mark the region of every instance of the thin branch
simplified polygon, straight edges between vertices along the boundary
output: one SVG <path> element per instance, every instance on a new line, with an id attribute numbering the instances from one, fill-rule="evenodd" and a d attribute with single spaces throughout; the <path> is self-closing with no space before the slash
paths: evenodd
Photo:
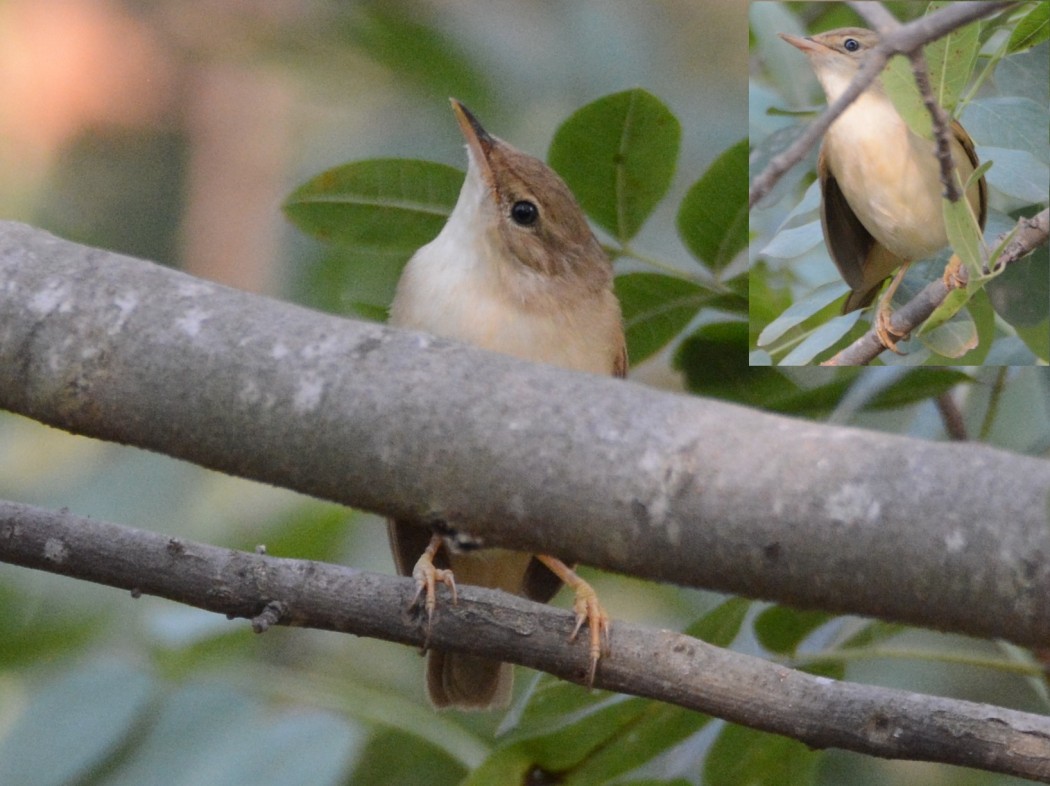
<path id="1" fill-rule="evenodd" d="M 0 221 L 0 406 L 69 431 L 152 449 L 208 467 L 424 525 L 438 524 L 484 543 L 562 558 L 643 577 L 784 602 L 798 607 L 855 613 L 1029 645 L 1050 642 L 1050 532 L 1044 515 L 1050 463 L 976 445 L 958 446 L 788 419 L 745 408 L 529 363 L 418 333 L 342 319 L 219 286 L 156 265 L 70 243 L 20 225 Z"/>
<path id="2" fill-rule="evenodd" d="M 947 391 L 938 395 L 935 400 L 936 405 L 946 432 L 951 440 L 968 441 L 968 436 L 964 418 L 951 392 Z"/>
<path id="3" fill-rule="evenodd" d="M 936 156 L 939 164 L 941 181 L 944 188 L 943 197 L 954 203 L 963 196 L 954 176 L 955 166 L 952 156 L 949 139 L 950 132 L 948 115 L 933 96 L 926 60 L 922 49 L 917 49 L 909 55 L 915 80 L 924 104 L 931 118 L 935 144 Z"/>
<path id="4" fill-rule="evenodd" d="M 945 762 L 1032 778 L 1050 779 L 1050 718 L 986 705 L 828 679 L 776 665 L 759 658 L 725 650 L 684 635 L 614 621 L 609 652 L 599 663 L 595 687 L 656 699 L 799 740 L 814 748 L 836 747 L 887 758 Z M 234 551 L 0 500 L 0 560 L 45 571 L 166 598 L 225 615 L 250 619 L 258 632 L 274 624 L 330 630 L 422 646 L 425 631 L 419 614 L 412 612 L 413 581 L 321 563 Z M 457 606 L 443 596 L 429 640 L 433 647 L 511 661 L 582 684 L 589 669 L 586 647 L 568 642 L 572 614 L 494 590 L 462 586 Z"/>
<path id="5" fill-rule="evenodd" d="M 965 287 L 969 280 L 968 269 L 962 265 L 953 280 L 949 282 L 940 277 L 931 282 L 902 307 L 894 311 L 890 321 L 891 329 L 897 336 L 907 336 L 926 321 L 955 288 Z M 1031 218 L 1022 217 L 1018 221 L 1016 233 L 996 261 L 996 269 L 1000 270 L 1008 265 L 1013 264 L 1047 243 L 1050 232 L 1050 210 L 1045 209 Z M 841 366 L 864 365 L 872 361 L 885 350 L 873 327 L 862 336 L 827 360 L 821 366 Z M 1003 233 L 997 239 L 994 248 L 1003 242 L 1009 233 Z"/>

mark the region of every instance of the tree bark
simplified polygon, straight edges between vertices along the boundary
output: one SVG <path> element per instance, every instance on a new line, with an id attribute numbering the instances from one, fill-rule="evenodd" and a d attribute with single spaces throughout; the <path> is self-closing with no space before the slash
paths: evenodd
<path id="1" fill-rule="evenodd" d="M 974 445 L 938 443 L 805 422 L 618 381 L 531 364 L 428 336 L 346 320 L 221 287 L 149 263 L 69 243 L 24 226 L 0 222 L 0 406 L 69 431 L 167 453 L 208 467 L 404 519 L 443 527 L 463 540 L 550 554 L 629 574 L 835 612 L 848 612 L 1035 646 L 1050 643 L 1050 462 Z"/>
<path id="2" fill-rule="evenodd" d="M 594 686 L 659 700 L 800 740 L 813 748 L 835 747 L 887 758 L 945 762 L 1050 781 L 1050 718 L 986 705 L 828 679 L 717 647 L 685 635 L 614 621 L 609 652 L 600 660 Z M 275 624 L 320 628 L 422 646 L 426 634 L 422 615 L 412 611 L 413 581 L 339 566 L 239 552 L 14 503 L 0 502 L 0 560 L 126 589 L 134 595 L 153 594 L 233 617 L 248 617 L 260 632 Z M 431 646 L 512 661 L 580 683 L 587 681 L 589 653 L 583 641 L 569 642 L 572 614 L 494 590 L 463 586 L 455 606 L 443 591 L 429 639 Z"/>

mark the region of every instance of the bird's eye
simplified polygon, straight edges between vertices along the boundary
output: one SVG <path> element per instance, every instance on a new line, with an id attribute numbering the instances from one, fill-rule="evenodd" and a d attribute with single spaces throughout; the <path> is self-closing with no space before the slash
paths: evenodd
<path id="1" fill-rule="evenodd" d="M 860 42 L 853 38 L 847 38 L 843 43 L 844 49 L 848 52 L 857 52 L 860 48 Z"/>
<path id="2" fill-rule="evenodd" d="M 510 212 L 511 219 L 517 224 L 524 227 L 532 226 L 537 220 L 539 216 L 539 211 L 537 207 L 533 202 L 525 200 L 515 202 L 511 207 Z"/>

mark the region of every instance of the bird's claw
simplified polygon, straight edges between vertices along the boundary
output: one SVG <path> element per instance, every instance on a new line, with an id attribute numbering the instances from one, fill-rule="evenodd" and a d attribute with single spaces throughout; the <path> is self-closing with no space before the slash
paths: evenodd
<path id="1" fill-rule="evenodd" d="M 883 347 L 899 355 L 907 354 L 898 348 L 897 341 L 906 338 L 906 335 L 899 335 L 892 330 L 891 323 L 892 313 L 888 306 L 884 308 L 881 303 L 876 312 L 874 326 L 877 338 Z"/>
<path id="2" fill-rule="evenodd" d="M 423 597 L 423 607 L 426 614 L 426 633 L 423 649 L 427 649 L 430 637 L 434 612 L 437 604 L 437 584 L 445 584 L 451 592 L 453 604 L 458 604 L 458 597 L 454 576 L 452 570 L 437 568 L 432 561 L 437 549 L 428 547 L 413 567 L 412 576 L 416 584 L 417 589 L 412 601 L 412 607 L 418 606 L 421 596 Z"/>
<path id="3" fill-rule="evenodd" d="M 950 293 L 952 290 L 966 287 L 968 277 L 965 275 L 962 261 L 957 255 L 953 254 L 949 260 L 944 270 L 942 277 L 942 281 Z"/>
<path id="4" fill-rule="evenodd" d="M 609 618 L 600 604 L 593 588 L 587 583 L 580 580 L 580 584 L 575 589 L 575 598 L 573 607 L 576 617 L 574 628 L 569 638 L 574 641 L 585 623 L 589 626 L 589 647 L 590 663 L 587 684 L 593 686 L 598 662 L 604 650 L 608 651 L 609 641 Z"/>

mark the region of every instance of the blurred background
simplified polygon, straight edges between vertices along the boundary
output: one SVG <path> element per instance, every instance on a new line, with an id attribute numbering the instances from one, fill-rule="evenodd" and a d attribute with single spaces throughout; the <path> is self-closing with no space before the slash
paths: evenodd
<path id="1" fill-rule="evenodd" d="M 682 123 L 682 149 L 671 194 L 635 242 L 649 254 L 686 267 L 691 263 L 674 231 L 674 208 L 717 155 L 747 134 L 747 3 L 658 0 L 343 2 L 315 0 L 0 0 L 0 218 L 27 222 L 66 238 L 159 262 L 234 287 L 353 315 L 356 302 L 390 293 L 398 271 L 335 264 L 331 252 L 298 232 L 282 217 L 281 202 L 296 186 L 323 170 L 351 160 L 385 157 L 420 158 L 465 167 L 464 145 L 446 99 L 453 95 L 469 105 L 491 132 L 542 158 L 558 125 L 580 106 L 609 93 L 641 85 L 663 100 Z M 429 783 L 457 783 L 494 750 L 493 732 L 514 726 L 515 716 L 434 714 L 423 697 L 422 661 L 412 648 L 335 634 L 278 628 L 256 637 L 247 624 L 168 603 L 0 564 L 0 783 Z M 0 497 L 238 549 L 264 544 L 271 555 L 324 560 L 392 574 L 384 524 L 378 518 L 136 450 L 68 435 L 0 412 Z M 775 763 L 757 783 L 1011 783 L 1007 780 L 944 767 L 877 762 L 849 754 L 783 753 L 780 737 L 749 745 Z M 1044 378 L 1005 377 L 974 386 L 964 414 L 978 422 L 992 400 L 1015 419 L 989 421 L 987 437 L 1013 449 L 1045 453 L 1050 425 Z M 927 662 L 853 666 L 849 677 L 951 695 L 965 682 L 968 696 L 1034 710 L 1040 707 L 1024 678 L 971 669 L 959 676 Z M 612 617 L 681 630 L 719 603 L 716 595 L 588 572 Z M 895 380 L 859 378 L 841 420 L 929 437 L 944 437 L 940 418 L 929 400 L 868 412 L 862 402 Z M 649 760 L 636 776 L 700 784 L 702 759 L 716 725 Z M 649 383 L 676 388 L 683 384 L 663 353 L 631 373 Z M 518 670 L 519 696 L 552 688 L 529 671 Z M 954 649 L 953 638 L 919 634 L 915 647 Z M 818 387 L 796 376 L 785 383 Z M 738 647 L 757 650 L 747 634 Z"/>

